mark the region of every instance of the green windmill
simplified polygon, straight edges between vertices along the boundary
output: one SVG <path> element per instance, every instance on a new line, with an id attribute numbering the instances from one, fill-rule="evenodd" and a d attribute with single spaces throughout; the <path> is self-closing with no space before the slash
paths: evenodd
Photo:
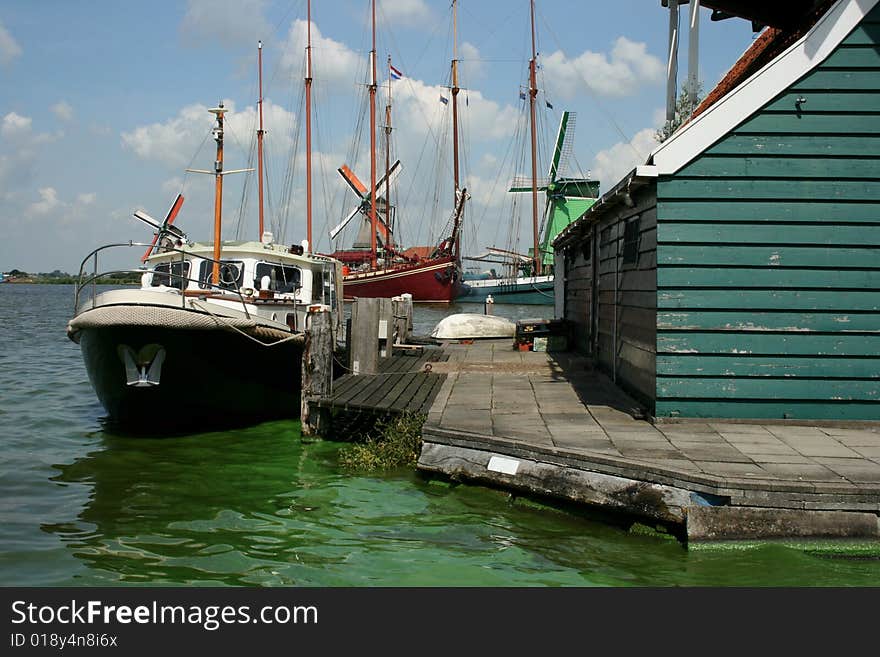
<path id="1" fill-rule="evenodd" d="M 559 177 L 560 172 L 565 169 L 572 151 L 576 114 L 565 110 L 562 115 L 547 179 L 539 182 L 537 189 L 546 193 L 546 201 L 539 231 L 539 249 L 543 256 L 542 265 L 545 273 L 551 273 L 554 262 L 552 243 L 556 236 L 586 211 L 598 199 L 599 181 L 582 178 L 569 178 Z M 532 192 L 531 180 L 517 178 L 508 191 L 516 193 Z M 528 256 L 532 256 L 531 248 Z"/>

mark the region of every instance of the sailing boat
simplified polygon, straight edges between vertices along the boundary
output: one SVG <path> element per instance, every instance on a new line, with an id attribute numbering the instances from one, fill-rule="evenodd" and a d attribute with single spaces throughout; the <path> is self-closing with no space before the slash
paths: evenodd
<path id="1" fill-rule="evenodd" d="M 156 231 L 152 243 L 111 244 L 99 247 L 83 259 L 75 292 L 74 315 L 67 327 L 68 338 L 80 344 L 89 378 L 111 421 L 136 429 L 150 429 L 160 426 L 204 426 L 297 416 L 300 408 L 301 362 L 306 315 L 310 306 L 321 304 L 341 322 L 341 262 L 309 252 L 309 241 L 290 247 L 276 243 L 271 232 L 263 230 L 262 197 L 260 203 L 259 241 L 222 242 L 222 189 L 224 176 L 247 170 L 224 170 L 223 153 L 225 108 L 222 103 L 209 110 L 214 116 L 213 135 L 217 145 L 214 171 L 195 171 L 215 175 L 214 241 L 193 243 L 174 222 L 184 200 L 180 195 L 163 221 L 159 222 L 140 210 L 133 214 Z M 147 245 L 138 273 L 142 275 L 140 288 L 100 291 L 95 287 L 115 271 L 100 271 L 98 260 L 107 250 Z M 262 196 L 262 47 L 260 43 L 259 129 L 257 135 L 260 157 L 260 192 Z"/>
<path id="2" fill-rule="evenodd" d="M 415 249 L 405 251 L 394 243 L 393 207 L 388 200 L 390 187 L 402 168 L 399 161 L 391 165 L 388 160 L 388 142 L 391 130 L 391 114 L 390 95 L 393 68 L 389 60 L 389 101 L 386 107 L 386 173 L 380 180 L 376 181 L 376 13 L 374 0 L 372 6 L 372 48 L 370 52 L 371 75 L 369 84 L 370 122 L 370 186 L 364 185 L 347 165 L 340 166 L 339 173 L 358 197 L 358 204 L 338 226 L 331 230 L 330 235 L 333 240 L 354 217 L 362 217 L 361 231 L 352 249 L 335 251 L 332 256 L 344 263 L 343 292 L 346 301 L 358 297 L 390 297 L 408 293 L 417 302 L 452 302 L 460 295 L 462 277 L 460 243 L 462 222 L 467 193 L 459 184 L 458 96 L 458 65 L 454 35 L 451 85 L 455 200 L 449 230 L 436 245 L 424 250 L 424 257 Z M 458 9 L 453 0 L 453 17 Z"/>
<path id="3" fill-rule="evenodd" d="M 554 280 L 552 242 L 558 234 L 585 212 L 598 199 L 599 181 L 582 178 L 565 178 L 560 176 L 572 151 L 575 113 L 563 111 L 546 181 L 539 183 L 537 176 L 537 150 L 536 99 L 538 92 L 536 77 L 537 57 L 535 46 L 534 0 L 530 1 L 532 55 L 529 64 L 529 96 L 532 174 L 530 180 L 515 180 L 508 191 L 514 193 L 532 193 L 532 209 L 533 245 L 528 255 L 488 246 L 486 254 L 465 258 L 471 261 L 506 264 L 511 273 L 507 276 L 468 280 L 463 283 L 461 301 L 481 301 L 491 296 L 496 303 L 508 303 L 541 305 L 554 303 Z M 543 215 L 543 229 L 538 226 L 538 192 L 545 192 L 546 199 Z"/>

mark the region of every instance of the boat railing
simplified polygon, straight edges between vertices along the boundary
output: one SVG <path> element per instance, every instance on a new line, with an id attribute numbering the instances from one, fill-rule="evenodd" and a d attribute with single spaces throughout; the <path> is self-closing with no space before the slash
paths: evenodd
<path id="1" fill-rule="evenodd" d="M 80 266 L 74 296 L 74 314 L 80 307 L 80 299 L 84 289 L 91 287 L 91 308 L 96 308 L 97 286 L 98 280 L 121 274 L 138 274 L 142 275 L 152 270 L 145 267 L 134 269 L 122 269 L 99 271 L 98 266 L 98 255 L 106 250 L 121 247 L 154 246 L 150 243 L 129 241 L 125 242 L 107 244 L 95 249 L 84 258 Z M 195 283 L 204 289 L 204 294 L 209 294 L 213 292 L 231 293 L 237 297 L 242 306 L 245 316 L 250 320 L 250 316 L 244 296 L 239 289 L 214 283 L 210 280 L 202 280 L 174 273 L 170 267 L 168 272 L 162 272 L 163 277 L 167 276 L 169 280 L 179 281 L 181 285 L 180 291 L 181 307 L 186 308 L 186 290 L 190 283 Z M 185 263 L 187 255 L 193 256 L 192 252 L 173 247 L 164 247 L 165 252 L 181 253 L 180 263 Z M 204 255 L 198 254 L 198 259 L 222 265 L 223 262 Z M 88 272 L 87 268 L 90 263 L 92 272 Z M 169 264 L 177 261 L 173 259 Z"/>

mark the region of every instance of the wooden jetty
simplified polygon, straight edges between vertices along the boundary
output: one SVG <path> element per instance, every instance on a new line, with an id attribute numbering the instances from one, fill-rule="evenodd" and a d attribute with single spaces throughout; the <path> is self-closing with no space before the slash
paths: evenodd
<path id="1" fill-rule="evenodd" d="M 353 314 L 359 322 L 349 331 L 381 336 L 368 346 L 369 354 L 351 352 L 346 373 L 331 382 L 326 378 L 330 367 L 304 366 L 304 429 L 349 439 L 370 433 L 379 418 L 408 411 L 425 415 L 418 468 L 424 472 L 574 502 L 657 522 L 694 541 L 781 538 L 880 539 L 880 424 L 864 423 L 708 420 L 652 423 L 644 409 L 582 355 L 514 350 L 512 340 L 476 340 L 469 344 L 445 342 L 438 346 L 407 346 L 399 340 L 409 321 L 387 316 L 385 326 L 399 326 L 391 333 L 376 330 L 383 305 L 372 299 Z M 307 370 L 321 373 L 325 381 L 306 387 Z M 368 364 L 371 374 L 353 372 L 353 360 Z"/>
<path id="2" fill-rule="evenodd" d="M 718 420 L 654 424 L 643 418 L 640 405 L 621 391 L 585 357 L 567 353 L 514 352 L 509 340 L 444 346 L 450 360 L 434 367 L 448 375 L 430 410 L 422 431 L 423 445 L 418 465 L 421 470 L 538 495 L 554 497 L 650 519 L 680 530 L 689 541 L 733 539 L 823 537 L 880 539 L 880 429 L 876 423 L 843 426 L 833 423 L 819 425 L 801 422 L 753 423 Z"/>

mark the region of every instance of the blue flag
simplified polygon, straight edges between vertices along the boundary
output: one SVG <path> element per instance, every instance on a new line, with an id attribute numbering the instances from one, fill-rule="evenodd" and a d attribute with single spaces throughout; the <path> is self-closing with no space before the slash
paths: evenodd
<path id="1" fill-rule="evenodd" d="M 441 95 L 440 94 L 439 100 L 444 104 L 448 104 L 448 99 L 445 97 Z"/>

